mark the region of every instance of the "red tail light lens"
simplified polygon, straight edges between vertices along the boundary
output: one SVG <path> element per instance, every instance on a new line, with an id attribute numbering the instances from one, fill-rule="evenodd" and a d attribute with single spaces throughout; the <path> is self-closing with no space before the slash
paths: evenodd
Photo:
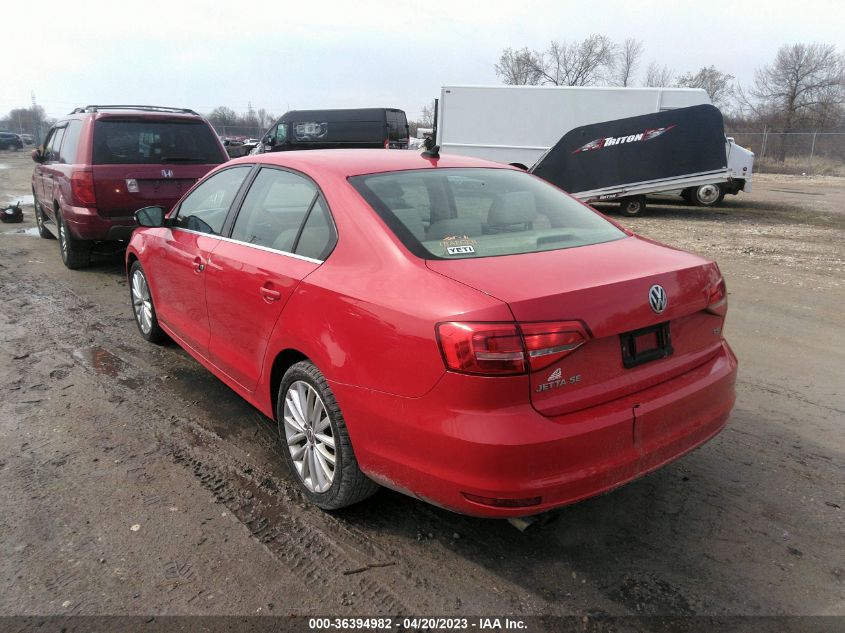
<path id="1" fill-rule="evenodd" d="M 724 279 L 720 279 L 717 285 L 711 290 L 706 311 L 712 314 L 720 316 L 725 316 L 727 311 L 727 294 L 726 285 Z"/>
<path id="2" fill-rule="evenodd" d="M 520 325 L 528 353 L 530 370 L 537 370 L 549 366 L 574 351 L 586 342 L 587 338 L 586 332 L 581 324 L 576 322 L 550 322 L 548 323 L 524 323 Z"/>
<path id="3" fill-rule="evenodd" d="M 447 368 L 454 371 L 484 375 L 516 375 L 543 368 L 561 359 L 585 343 L 588 337 L 582 325 L 576 322 L 527 323 L 521 324 L 446 322 L 437 325 L 438 339 Z"/>
<path id="4" fill-rule="evenodd" d="M 72 173 L 71 180 L 71 191 L 74 202 L 79 206 L 91 207 L 96 206 L 96 196 L 94 186 L 93 172 L 78 171 Z"/>
<path id="5" fill-rule="evenodd" d="M 384 141 L 384 149 L 389 149 L 390 147 L 390 143 L 389 139 L 388 139 Z"/>
<path id="6" fill-rule="evenodd" d="M 515 324 L 477 323 L 448 322 L 437 325 L 438 338 L 447 367 L 453 370 L 468 373 L 490 375 L 501 375 L 525 373 L 525 356 L 522 340 Z"/>

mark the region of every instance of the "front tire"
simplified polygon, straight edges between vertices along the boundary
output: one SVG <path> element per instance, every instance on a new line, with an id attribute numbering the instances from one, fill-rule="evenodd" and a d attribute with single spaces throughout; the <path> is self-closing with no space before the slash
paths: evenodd
<path id="1" fill-rule="evenodd" d="M 352 505 L 374 494 L 380 487 L 363 474 L 358 465 L 348 433 L 345 421 L 330 387 L 319 369 L 309 361 L 301 361 L 290 367 L 283 377 L 277 399 L 277 416 L 280 436 L 286 460 L 293 476 L 303 493 L 312 503 L 325 510 L 334 510 Z"/>
<path id="2" fill-rule="evenodd" d="M 158 323 L 149 285 L 144 271 L 140 263 L 136 260 L 130 268 L 129 276 L 130 294 L 136 324 L 142 336 L 148 341 L 154 343 L 160 343 L 168 338 Z"/>
<path id="3" fill-rule="evenodd" d="M 78 269 L 87 267 L 90 263 L 91 255 L 91 248 L 90 243 L 74 238 L 70 233 L 60 213 L 57 211 L 56 215 L 58 235 L 61 257 L 63 262 L 68 269 Z"/>

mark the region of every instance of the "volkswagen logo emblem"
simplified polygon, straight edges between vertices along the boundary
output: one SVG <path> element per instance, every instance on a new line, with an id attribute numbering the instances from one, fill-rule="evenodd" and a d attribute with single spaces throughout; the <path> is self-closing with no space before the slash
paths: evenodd
<path id="1" fill-rule="evenodd" d="M 648 296 L 649 304 L 653 311 L 658 314 L 662 313 L 666 308 L 668 304 L 668 298 L 666 292 L 662 286 L 655 284 L 649 290 Z"/>

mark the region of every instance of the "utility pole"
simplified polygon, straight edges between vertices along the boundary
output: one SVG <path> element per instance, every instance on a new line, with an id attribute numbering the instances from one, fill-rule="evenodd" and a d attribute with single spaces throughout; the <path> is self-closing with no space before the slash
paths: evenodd
<path id="1" fill-rule="evenodd" d="M 40 146 L 42 141 L 41 121 L 38 115 L 37 105 L 34 90 L 31 92 L 32 112 L 33 129 L 35 146 Z"/>

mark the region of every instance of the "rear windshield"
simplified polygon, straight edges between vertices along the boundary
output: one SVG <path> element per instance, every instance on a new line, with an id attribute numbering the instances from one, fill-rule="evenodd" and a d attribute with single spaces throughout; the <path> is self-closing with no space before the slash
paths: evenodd
<path id="1" fill-rule="evenodd" d="M 624 238 L 625 233 L 560 190 L 539 179 L 524 172 L 505 169 L 442 169 L 438 168 L 353 177 L 350 181 L 409 249 L 417 256 L 428 259 L 460 259 L 537 252 L 589 245 Z"/>
<path id="2" fill-rule="evenodd" d="M 219 164 L 225 161 L 214 135 L 209 127 L 202 122 L 154 120 L 142 120 L 132 121 L 101 119 L 96 122 L 94 133 L 93 164 L 141 164 L 174 163 Z"/>

